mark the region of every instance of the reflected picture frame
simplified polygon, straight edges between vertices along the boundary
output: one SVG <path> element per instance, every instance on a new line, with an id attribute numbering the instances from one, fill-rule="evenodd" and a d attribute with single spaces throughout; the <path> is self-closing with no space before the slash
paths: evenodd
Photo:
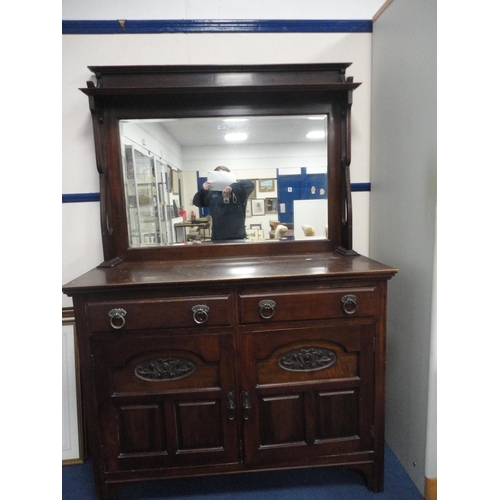
<path id="1" fill-rule="evenodd" d="M 275 179 L 259 179 L 259 191 L 262 192 L 270 192 L 275 191 Z"/>
<path id="2" fill-rule="evenodd" d="M 265 203 L 265 208 L 266 214 L 277 214 L 278 212 L 278 199 L 276 198 L 266 198 Z"/>
<path id="3" fill-rule="evenodd" d="M 252 215 L 255 216 L 261 216 L 265 215 L 265 200 L 263 199 L 254 199 L 256 200 L 251 200 L 252 202 Z"/>
<path id="4" fill-rule="evenodd" d="M 173 169 L 172 170 L 172 194 L 177 195 L 179 194 L 179 175 L 177 170 Z"/>
<path id="5" fill-rule="evenodd" d="M 257 184 L 257 179 L 252 179 L 252 181 L 254 184 L 254 188 L 252 192 L 250 194 L 248 198 L 249 199 L 256 199 L 256 194 L 257 188 L 256 190 Z"/>
<path id="6" fill-rule="evenodd" d="M 247 238 L 253 240 L 258 239 L 258 229 L 247 229 L 246 232 Z"/>

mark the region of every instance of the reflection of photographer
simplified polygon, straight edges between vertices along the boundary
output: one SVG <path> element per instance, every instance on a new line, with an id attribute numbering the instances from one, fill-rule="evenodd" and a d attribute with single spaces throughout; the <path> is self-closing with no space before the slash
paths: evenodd
<path id="1" fill-rule="evenodd" d="M 227 167 L 222 166 L 218 166 L 214 172 L 209 172 L 208 180 L 204 183 L 202 187 L 195 195 L 193 199 L 193 204 L 198 207 L 209 207 L 213 222 L 212 231 L 212 240 L 216 241 L 227 240 L 242 239 L 246 238 L 245 223 L 246 204 L 249 196 L 254 191 L 254 183 L 249 180 L 236 181 L 235 175 L 231 173 Z"/>

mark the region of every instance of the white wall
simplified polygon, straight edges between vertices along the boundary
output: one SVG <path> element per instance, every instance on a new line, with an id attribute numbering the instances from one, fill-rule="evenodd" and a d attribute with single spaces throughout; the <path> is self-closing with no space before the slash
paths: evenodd
<path id="1" fill-rule="evenodd" d="M 424 490 L 425 464 L 428 460 L 427 477 L 437 478 L 436 452 L 435 397 L 429 399 L 429 372 L 436 374 L 435 353 L 431 351 L 431 323 L 433 311 L 436 203 L 436 0 L 395 0 L 374 24 L 373 35 L 372 140 L 370 249 L 372 258 L 399 268 L 399 273 L 388 286 L 386 440 L 423 494 Z M 427 427 L 428 411 L 433 425 Z M 435 375 L 431 392 L 435 396 Z M 435 364 L 430 367 L 429 358 Z"/>
<path id="2" fill-rule="evenodd" d="M 168 0 L 168 9 L 165 3 L 157 0 L 143 0 L 139 3 L 135 0 L 88 0 L 84 2 L 80 0 L 62 0 L 62 11 L 63 19 L 74 20 L 133 19 L 274 19 L 343 19 L 362 20 L 371 19 L 386 0 L 364 0 L 360 1 L 344 0 L 310 0 L 306 3 L 295 0 L 253 0 L 249 2 L 242 0 Z"/>
<path id="3" fill-rule="evenodd" d="M 79 90 L 92 75 L 86 66 L 93 65 L 201 64 L 250 64 L 352 62 L 347 74 L 363 84 L 354 92 L 354 102 L 352 110 L 352 153 L 351 182 L 369 182 L 371 55 L 371 33 L 281 34 L 226 34 L 93 35 L 63 35 L 62 40 L 62 90 L 63 124 L 62 131 L 63 193 L 99 192 L 99 182 L 95 164 L 93 135 L 87 97 Z M 97 203 L 63 204 L 63 283 L 67 282 L 81 274 L 82 269 L 89 270 L 102 262 Z M 354 246 L 360 253 L 369 254 L 368 237 L 369 193 L 353 193 L 353 202 L 355 219 Z M 79 220 L 85 220 L 85 233 L 70 221 L 75 211 Z M 63 295 L 62 306 L 71 306 L 71 300 Z M 79 257 L 78 267 L 70 265 L 74 255 Z"/>

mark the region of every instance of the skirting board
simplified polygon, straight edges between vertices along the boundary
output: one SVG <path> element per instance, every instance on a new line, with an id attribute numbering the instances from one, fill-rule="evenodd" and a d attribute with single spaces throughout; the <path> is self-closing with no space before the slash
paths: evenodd
<path id="1" fill-rule="evenodd" d="M 437 478 L 425 478 L 425 500 L 437 500 Z"/>

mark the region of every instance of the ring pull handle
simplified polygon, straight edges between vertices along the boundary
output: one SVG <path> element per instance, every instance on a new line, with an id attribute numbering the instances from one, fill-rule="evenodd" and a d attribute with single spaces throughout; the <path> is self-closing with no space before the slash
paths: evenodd
<path id="1" fill-rule="evenodd" d="M 272 318 L 275 312 L 275 310 L 276 302 L 272 300 L 261 300 L 259 303 L 259 313 L 262 319 L 268 319 Z"/>
<path id="2" fill-rule="evenodd" d="M 193 315 L 193 319 L 196 324 L 203 324 L 207 322 L 209 317 L 208 318 L 209 307 L 205 305 L 196 305 L 192 307 Z"/>
<path id="3" fill-rule="evenodd" d="M 110 310 L 108 314 L 110 318 L 110 323 L 113 329 L 120 329 L 124 327 L 126 322 L 125 320 L 125 316 L 127 313 L 124 309 L 120 308 L 117 308 Z"/>
<path id="4" fill-rule="evenodd" d="M 250 395 L 248 391 L 244 391 L 243 394 L 243 407 L 244 411 L 243 415 L 245 420 L 249 420 L 250 416 L 251 407 L 250 402 Z"/>
<path id="5" fill-rule="evenodd" d="M 357 297 L 354 295 L 346 295 L 341 298 L 342 306 L 343 309 L 345 313 L 350 315 L 354 314 L 357 310 Z"/>
<path id="6" fill-rule="evenodd" d="M 236 411 L 235 392 L 233 391 L 228 391 L 227 396 L 227 403 L 228 419 L 230 420 L 234 420 L 236 416 Z"/>

